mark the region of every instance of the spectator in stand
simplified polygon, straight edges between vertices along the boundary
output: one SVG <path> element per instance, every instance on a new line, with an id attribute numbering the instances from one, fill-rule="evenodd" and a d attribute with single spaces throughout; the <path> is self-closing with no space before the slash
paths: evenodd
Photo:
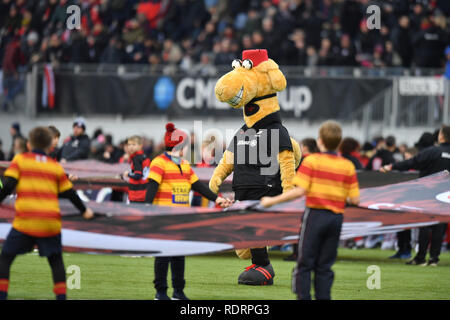
<path id="1" fill-rule="evenodd" d="M 60 63 L 64 63 L 69 62 L 68 48 L 62 42 L 60 38 L 60 34 L 55 33 L 53 34 L 52 34 L 49 41 L 49 45 L 46 52 L 46 57 L 47 61 L 45 62 L 50 62 L 54 64 L 55 65 L 59 65 Z"/>
<path id="2" fill-rule="evenodd" d="M 210 55 L 216 65 L 221 64 L 228 65 L 242 48 L 267 48 L 274 60 L 281 65 L 307 65 L 385 67 L 400 65 L 407 68 L 412 66 L 441 68 L 445 62 L 444 45 L 448 42 L 449 32 L 446 22 L 450 5 L 445 1 L 418 1 L 411 5 L 408 1 L 393 1 L 380 3 L 382 20 L 381 30 L 368 30 L 365 22 L 367 6 L 373 2 L 366 0 L 342 0 L 300 1 L 296 0 L 232 1 L 172 1 L 166 6 L 164 1 L 133 1 L 117 0 L 113 1 L 51 0 L 43 1 L 5 0 L 0 2 L 0 58 L 3 62 L 7 45 L 14 36 L 20 37 L 26 65 L 50 62 L 57 64 L 70 62 L 83 63 L 149 63 L 151 71 L 177 72 L 181 64 L 187 72 L 202 59 L 203 52 Z M 64 25 L 67 15 L 65 11 L 70 3 L 82 6 L 81 31 L 67 30 Z M 175 50 L 180 42 L 193 44 L 189 50 Z M 300 28 L 304 33 L 303 37 L 296 36 Z M 164 43 L 166 48 L 162 51 L 158 43 Z M 173 42 L 167 50 L 167 38 Z M 31 43 L 26 45 L 29 36 Z"/>
<path id="3" fill-rule="evenodd" d="M 321 66 L 329 66 L 333 65 L 334 61 L 331 42 L 329 38 L 323 38 L 321 41 L 321 45 L 318 54 L 318 62 L 317 64 Z"/>
<path id="4" fill-rule="evenodd" d="M 75 30 L 72 32 L 71 41 L 71 45 L 69 49 L 70 51 L 70 61 L 74 63 L 85 63 L 89 62 L 90 58 L 89 50 L 90 50 L 88 42 L 86 41 L 86 37 L 82 34 L 83 30 L 79 32 Z"/>
<path id="5" fill-rule="evenodd" d="M 201 56 L 200 63 L 194 65 L 191 72 L 195 75 L 204 76 L 214 76 L 217 74 L 217 70 L 213 63 L 212 65 L 210 54 L 205 52 L 201 54 Z"/>
<path id="6" fill-rule="evenodd" d="M 401 66 L 407 68 L 411 67 L 413 57 L 414 53 L 414 48 L 412 42 L 412 36 L 413 32 L 410 27 L 410 21 L 408 16 L 404 15 L 399 18 L 398 28 L 394 30 L 393 35 L 394 42 L 393 42 L 395 50 L 397 51 L 401 59 Z"/>
<path id="7" fill-rule="evenodd" d="M 26 36 L 26 41 L 22 41 L 21 49 L 24 56 L 24 58 L 26 62 L 30 62 L 34 60 L 34 56 L 38 54 L 39 52 L 40 47 L 39 42 L 39 35 L 36 31 L 32 31 Z"/>
<path id="8" fill-rule="evenodd" d="M 418 67 L 429 68 L 440 68 L 442 65 L 443 53 L 445 48 L 446 40 L 445 32 L 435 24 L 432 17 L 422 19 L 420 30 L 413 38 L 414 54 L 414 61 Z"/>
<path id="9" fill-rule="evenodd" d="M 98 42 L 94 36 L 90 35 L 89 35 L 86 40 L 87 50 L 87 58 L 86 63 L 98 63 L 100 59 L 100 56 L 101 48 Z"/>
<path id="10" fill-rule="evenodd" d="M 112 37 L 109 41 L 108 45 L 103 52 L 100 58 L 100 62 L 103 63 L 108 63 L 112 64 L 114 63 L 119 64 L 128 62 L 128 58 L 123 48 L 123 43 L 121 39 L 117 37 Z"/>
<path id="11" fill-rule="evenodd" d="M 12 140 L 10 151 L 8 155 L 7 160 L 10 161 L 12 160 L 15 154 L 14 148 L 15 150 L 16 139 L 21 138 L 24 140 L 25 140 L 21 133 L 20 124 L 17 122 L 13 122 L 10 128 L 11 142 Z"/>
<path id="12" fill-rule="evenodd" d="M 245 25 L 242 31 L 245 34 L 252 34 L 256 31 L 260 29 L 261 23 L 260 10 L 259 12 L 258 8 L 253 7 L 248 11 L 247 18 Z"/>
<path id="13" fill-rule="evenodd" d="M 2 111 L 8 111 L 8 108 L 14 107 L 14 100 L 17 95 L 22 88 L 23 85 L 19 73 L 19 67 L 25 63 L 25 59 L 20 47 L 20 39 L 17 31 L 16 33 L 9 42 L 6 46 L 5 50 L 2 64 L 3 78 L 3 87 L 5 95 L 5 100 L 2 107 Z"/>
<path id="14" fill-rule="evenodd" d="M 362 20 L 360 24 L 360 31 L 357 36 L 356 41 L 356 46 L 359 57 L 359 59 L 367 59 L 367 56 L 371 56 L 375 48 L 377 40 L 377 34 L 368 29 L 367 20 Z"/>
<path id="15" fill-rule="evenodd" d="M 450 126 L 443 125 L 439 132 L 438 139 L 439 145 L 429 147 L 423 150 L 411 159 L 400 162 L 384 165 L 380 171 L 385 172 L 396 170 L 404 171 L 412 169 L 419 170 L 419 176 L 423 177 L 446 170 L 450 170 Z M 420 265 L 437 266 L 444 236 L 448 224 L 438 224 L 428 227 L 419 228 L 419 249 L 416 256 L 406 264 L 413 265 Z M 425 260 L 429 245 L 430 243 L 430 256 L 428 262 Z"/>
<path id="16" fill-rule="evenodd" d="M 360 2 L 355 0 L 345 0 L 341 9 L 340 15 L 340 19 L 342 26 L 342 32 L 348 34 L 351 38 L 355 38 L 358 32 L 360 22 L 363 17 L 363 13 L 362 6 Z"/>
<path id="17" fill-rule="evenodd" d="M 414 35 L 417 32 L 419 32 L 421 28 L 422 20 L 426 17 L 426 13 L 423 4 L 419 2 L 416 2 L 413 6 L 412 12 L 409 17 L 410 17 L 411 25 L 411 29 Z"/>
<path id="18" fill-rule="evenodd" d="M 70 161 L 83 160 L 88 158 L 90 149 L 90 141 L 89 137 L 85 134 L 86 127 L 86 123 L 84 118 L 76 118 L 73 124 L 73 134 L 63 145 L 61 149 L 61 162 L 64 163 Z"/>
<path id="19" fill-rule="evenodd" d="M 231 51 L 231 40 L 226 38 L 219 42 L 220 43 L 219 47 L 219 51 L 216 55 L 214 63 L 216 65 L 228 65 L 236 58 L 236 54 L 235 53 Z"/>
<path id="20" fill-rule="evenodd" d="M 357 65 L 356 60 L 356 54 L 355 49 L 353 45 L 349 36 L 345 34 L 341 36 L 340 43 L 340 49 L 336 57 L 336 64 L 340 66 L 355 66 Z"/>

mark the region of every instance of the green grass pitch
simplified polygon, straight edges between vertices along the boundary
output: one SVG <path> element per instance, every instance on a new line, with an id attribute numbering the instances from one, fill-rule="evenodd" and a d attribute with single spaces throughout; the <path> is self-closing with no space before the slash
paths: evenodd
<path id="1" fill-rule="evenodd" d="M 405 266 L 405 260 L 389 260 L 388 257 L 395 252 L 376 249 L 351 250 L 347 249 L 339 249 L 338 261 L 334 264 L 335 279 L 332 291 L 332 299 L 375 299 L 379 300 L 416 299 L 432 300 L 437 299 L 450 299 L 450 252 L 443 253 L 438 267 Z M 270 255 L 276 274 L 273 286 L 254 287 L 237 285 L 237 277 L 250 262 L 238 259 L 233 252 L 186 257 L 186 295 L 192 300 L 292 300 L 296 297 L 291 291 L 291 273 L 295 262 L 287 262 L 282 259 L 290 253 L 275 251 L 270 251 Z M 125 299 L 153 299 L 155 294 L 153 286 L 153 258 L 65 253 L 64 258 L 66 269 L 71 265 L 79 266 L 81 273 L 80 289 L 68 289 L 68 299 Z M 51 273 L 46 259 L 38 257 L 35 252 L 26 255 L 18 256 L 11 269 L 9 299 L 53 299 Z M 366 269 L 371 265 L 377 265 L 380 269 L 380 289 L 368 289 L 366 284 L 369 276 Z M 172 293 L 169 270 L 169 295 Z"/>

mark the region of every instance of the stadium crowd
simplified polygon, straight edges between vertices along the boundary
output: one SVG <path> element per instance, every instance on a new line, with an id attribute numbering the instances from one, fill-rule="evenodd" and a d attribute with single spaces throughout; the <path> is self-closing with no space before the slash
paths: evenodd
<path id="1" fill-rule="evenodd" d="M 256 48 L 268 48 L 271 57 L 281 65 L 361 66 L 368 67 L 398 66 L 409 67 L 413 66 L 442 68 L 445 62 L 444 49 L 450 34 L 447 20 L 450 15 L 450 3 L 445 0 L 391 0 L 385 1 L 351 0 L 140 0 L 48 0 L 35 1 L 14 0 L 1 0 L 0 5 L 0 59 L 4 73 L 15 73 L 19 66 L 29 66 L 35 63 L 145 63 L 153 66 L 166 65 L 177 65 L 182 69 L 209 73 L 213 65 L 228 65 L 243 49 Z M 81 29 L 66 29 L 67 9 L 72 3 L 81 7 Z M 368 5 L 377 4 L 381 9 L 381 29 L 369 30 L 366 23 Z"/>

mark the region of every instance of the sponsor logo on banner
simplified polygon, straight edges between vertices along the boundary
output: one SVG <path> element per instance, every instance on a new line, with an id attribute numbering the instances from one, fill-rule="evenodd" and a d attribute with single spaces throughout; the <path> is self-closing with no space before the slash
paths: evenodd
<path id="1" fill-rule="evenodd" d="M 431 96 L 444 95 L 444 81 L 443 77 L 438 78 L 434 77 L 402 77 L 399 81 L 399 89 L 400 95 L 407 96 Z"/>
<path id="2" fill-rule="evenodd" d="M 422 208 L 404 205 L 400 205 L 391 203 L 374 203 L 374 204 L 367 205 L 369 209 L 380 210 L 386 209 L 393 210 L 404 210 L 422 212 L 423 210 Z"/>
<path id="3" fill-rule="evenodd" d="M 301 113 L 307 110 L 311 107 L 313 100 L 313 95 L 309 87 L 305 86 L 288 86 L 284 91 L 280 92 L 278 97 L 279 99 L 280 108 L 284 111 L 293 111 L 295 116 L 296 117 L 300 117 Z"/>
<path id="4" fill-rule="evenodd" d="M 180 80 L 176 89 L 176 99 L 181 108 L 186 109 L 191 109 L 195 108 L 200 109 L 206 106 L 208 108 L 220 110 L 229 110 L 230 107 L 227 103 L 218 101 L 215 96 L 214 89 L 218 79 L 212 78 L 199 78 L 185 77 Z M 277 94 L 278 96 L 280 107 L 283 111 L 293 111 L 295 116 L 299 117 L 301 113 L 307 110 L 311 107 L 313 99 L 312 91 L 306 86 L 289 86 L 283 91 Z"/>
<path id="5" fill-rule="evenodd" d="M 174 96 L 175 86 L 172 81 L 169 77 L 160 77 L 157 81 L 154 87 L 154 100 L 159 110 L 165 110 L 169 107 L 173 100 Z"/>
<path id="6" fill-rule="evenodd" d="M 218 101 L 215 96 L 214 90 L 217 79 L 211 78 L 209 79 L 185 77 L 187 78 L 182 78 L 177 87 L 176 92 L 176 97 L 177 101 L 181 108 L 186 109 L 198 108 L 199 109 L 206 105 L 207 106 L 214 109 L 229 109 L 229 105 L 223 102 Z"/>
<path id="7" fill-rule="evenodd" d="M 450 191 L 446 191 L 448 192 L 441 193 L 437 195 L 436 194 L 436 199 L 439 201 L 446 203 L 450 203 Z"/>

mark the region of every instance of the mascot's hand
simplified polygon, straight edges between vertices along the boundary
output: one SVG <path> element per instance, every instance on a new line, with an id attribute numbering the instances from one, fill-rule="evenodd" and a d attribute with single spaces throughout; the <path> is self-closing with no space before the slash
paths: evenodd
<path id="1" fill-rule="evenodd" d="M 211 191 L 217 194 L 219 191 L 220 186 L 222 183 L 223 182 L 221 178 L 215 175 L 214 174 L 209 183 L 209 187 Z"/>
<path id="2" fill-rule="evenodd" d="M 234 168 L 234 155 L 231 151 L 226 150 L 223 155 L 223 156 L 218 165 L 215 169 L 209 183 L 209 187 L 213 192 L 217 194 L 219 192 L 219 188 L 223 181 L 233 172 Z"/>

